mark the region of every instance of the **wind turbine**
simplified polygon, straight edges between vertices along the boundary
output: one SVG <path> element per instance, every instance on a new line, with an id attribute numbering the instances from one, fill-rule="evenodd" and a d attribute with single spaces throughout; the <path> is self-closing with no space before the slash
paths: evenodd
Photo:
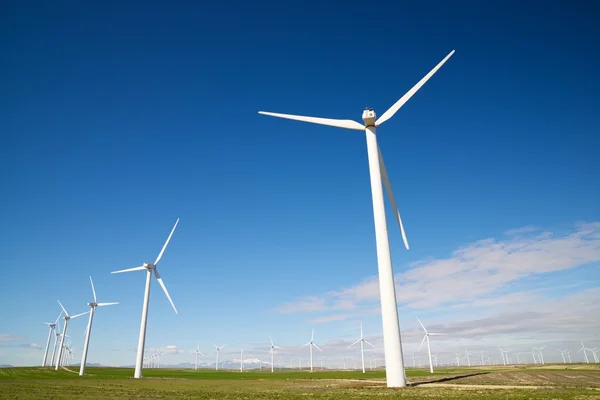
<path id="1" fill-rule="evenodd" d="M 274 344 L 271 337 L 269 335 L 269 337 L 271 344 L 270 350 L 269 353 L 271 356 L 271 371 L 273 374 L 274 370 L 274 353 L 275 349 L 279 349 L 280 347 L 274 345 Z"/>
<path id="2" fill-rule="evenodd" d="M 83 350 L 82 355 L 82 359 L 80 367 L 79 375 L 82 376 L 84 375 L 87 357 L 92 325 L 94 315 L 97 307 L 113 305 L 119 304 L 118 302 L 98 303 L 95 290 L 91 276 L 89 276 L 92 289 L 94 301 L 87 304 L 90 306 L 90 314 L 87 329 Z"/>
<path id="3" fill-rule="evenodd" d="M 62 310 L 61 312 L 57 318 L 54 323 L 50 323 L 46 322 L 45 324 L 48 325 L 49 329 L 48 337 L 43 358 L 42 367 L 45 367 L 49 350 L 52 334 L 55 330 L 55 328 L 62 314 Z"/>
<path id="4" fill-rule="evenodd" d="M 63 353 L 65 338 L 67 332 L 68 324 L 69 320 L 79 317 L 88 313 L 89 311 L 71 316 L 70 317 L 68 313 L 60 301 L 57 300 L 65 315 L 64 320 L 63 331 L 61 335 L 61 340 L 59 348 L 59 352 L 56 361 L 55 370 L 58 370 L 61 364 Z"/>
<path id="5" fill-rule="evenodd" d="M 213 343 L 213 345 L 216 349 L 216 370 L 220 369 L 218 368 L 219 362 L 219 358 L 220 350 L 226 346 L 226 344 L 222 346 L 218 346 Z"/>
<path id="6" fill-rule="evenodd" d="M 300 347 L 302 348 L 306 346 L 309 346 L 310 360 L 310 371 L 313 372 L 313 355 L 312 348 L 313 346 L 322 352 L 322 351 L 314 342 L 314 327 L 312 330 L 311 339 L 310 341 L 302 346 Z"/>
<path id="7" fill-rule="evenodd" d="M 467 362 L 467 363 L 470 368 L 471 364 L 470 366 L 470 360 L 469 356 L 474 354 L 470 353 L 469 353 L 467 349 L 465 349 L 465 355 Z"/>
<path id="8" fill-rule="evenodd" d="M 243 348 L 241 349 L 240 366 L 240 372 L 244 372 L 244 365 L 243 352 Z"/>
<path id="9" fill-rule="evenodd" d="M 582 341 L 581 340 L 582 348 L 577 351 L 579 352 L 583 351 L 583 353 L 585 357 L 586 363 L 589 363 L 589 359 L 586 351 L 587 350 L 584 345 Z"/>
<path id="10" fill-rule="evenodd" d="M 59 337 L 61 336 L 60 329 L 60 321 L 57 321 L 57 325 L 55 329 L 55 338 L 52 355 L 50 365 L 51 366 L 55 365 L 55 357 L 59 342 Z M 61 311 L 61 316 L 62 314 L 62 309 Z"/>
<path id="11" fill-rule="evenodd" d="M 375 346 L 369 342 L 364 339 L 363 334 L 363 329 L 362 322 L 360 322 L 360 338 L 354 342 L 349 346 L 349 348 L 360 342 L 361 355 L 362 367 L 362 372 L 365 373 L 364 348 L 364 343 L 368 344 L 369 345 L 374 348 Z"/>
<path id="12" fill-rule="evenodd" d="M 566 360 L 565 355 L 567 351 L 567 350 L 556 349 L 561 353 L 561 354 L 563 361 L 563 363 L 567 364 Z"/>
<path id="13" fill-rule="evenodd" d="M 178 218 L 157 258 L 154 263 L 149 263 L 145 262 L 142 266 L 111 272 L 113 274 L 146 270 L 146 280 L 144 298 L 141 321 L 140 331 L 139 335 L 134 378 L 142 378 L 143 361 L 145 342 L 146 330 L 149 304 L 150 288 L 152 277 L 152 270 L 156 278 L 176 313 L 178 314 L 177 310 L 157 269 L 157 265 L 162 257 L 180 219 Z"/>
<path id="14" fill-rule="evenodd" d="M 430 346 L 429 336 L 439 336 L 444 334 L 442 333 L 432 333 L 428 332 L 418 317 L 416 318 L 423 329 L 425 333 L 425 334 L 417 350 L 418 351 L 422 345 L 425 340 L 427 341 L 428 354 L 429 360 L 430 369 L 430 373 L 433 373 L 433 369 L 432 356 Z"/>
<path id="15" fill-rule="evenodd" d="M 199 342 L 198 340 L 196 350 L 192 353 L 195 357 L 195 365 L 194 369 L 197 370 L 198 364 L 198 355 L 200 355 L 204 356 L 204 355 L 199 349 Z"/>
<path id="16" fill-rule="evenodd" d="M 571 360 L 570 352 L 571 354 L 571 352 L 570 350 L 566 352 L 566 353 L 568 357 L 569 363 L 573 362 Z"/>
<path id="17" fill-rule="evenodd" d="M 599 361 L 597 354 L 598 350 L 598 348 L 596 347 L 592 349 L 586 349 L 592 352 L 594 358 L 594 362 L 596 363 L 600 362 Z"/>
<path id="18" fill-rule="evenodd" d="M 393 270 L 392 266 L 383 195 L 382 181 L 387 191 L 389 199 L 401 231 L 405 246 L 409 248 L 408 242 L 404 230 L 380 149 L 377 143 L 376 128 L 392 117 L 437 71 L 454 53 L 454 49 L 435 67 L 410 90 L 377 119 L 373 109 L 367 109 L 363 111 L 362 117 L 364 125 L 352 120 L 343 120 L 302 116 L 259 111 L 259 114 L 359 131 L 365 131 L 366 135 L 373 207 L 378 265 L 378 269 L 382 317 L 387 387 L 406 387 L 405 371 L 402 350 Z"/>
<path id="19" fill-rule="evenodd" d="M 539 354 L 540 358 L 541 364 L 545 364 L 544 361 L 542 350 L 545 348 L 545 345 L 544 345 L 540 348 L 533 347 L 533 350 L 537 350 Z"/>

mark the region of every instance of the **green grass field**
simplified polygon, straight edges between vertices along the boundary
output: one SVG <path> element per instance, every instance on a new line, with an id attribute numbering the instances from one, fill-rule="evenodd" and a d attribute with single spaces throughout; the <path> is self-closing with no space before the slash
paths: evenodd
<path id="1" fill-rule="evenodd" d="M 10 368 L 0 369 L 0 399 L 98 399 L 312 399 L 375 399 L 390 398 L 413 399 L 532 399 L 600 399 L 600 366 L 571 364 L 567 369 L 564 365 L 547 365 L 542 368 L 528 367 L 451 368 L 439 369 L 432 375 L 426 370 L 407 370 L 408 379 L 413 386 L 401 389 L 386 389 L 385 384 L 385 373 L 381 371 L 369 371 L 365 374 L 354 371 L 318 371 L 313 373 L 301 371 L 264 372 L 254 371 L 243 373 L 235 371 L 157 369 L 145 369 L 143 380 L 132 379 L 133 369 L 87 367 L 88 376 L 78 377 L 78 369 L 73 368 L 56 371 L 50 368 Z"/>

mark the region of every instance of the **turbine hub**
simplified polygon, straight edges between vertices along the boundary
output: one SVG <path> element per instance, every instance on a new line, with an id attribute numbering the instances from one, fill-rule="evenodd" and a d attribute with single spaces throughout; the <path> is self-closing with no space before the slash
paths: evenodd
<path id="1" fill-rule="evenodd" d="M 363 111 L 362 118 L 364 122 L 366 127 L 373 126 L 375 126 L 376 114 L 372 108 L 368 108 Z"/>

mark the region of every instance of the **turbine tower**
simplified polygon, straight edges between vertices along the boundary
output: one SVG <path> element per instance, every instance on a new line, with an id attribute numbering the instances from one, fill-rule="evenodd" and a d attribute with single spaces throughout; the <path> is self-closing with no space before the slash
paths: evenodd
<path id="1" fill-rule="evenodd" d="M 322 352 L 322 351 L 314 342 L 314 327 L 312 330 L 311 339 L 310 341 L 302 346 L 300 347 L 302 348 L 309 345 L 310 363 L 310 371 L 313 372 L 313 355 L 312 348 L 313 346 Z"/>
<path id="2" fill-rule="evenodd" d="M 274 371 L 274 355 L 275 349 L 279 349 L 280 347 L 274 345 L 274 344 L 271 337 L 269 336 L 271 344 L 269 353 L 271 356 L 271 370 L 272 374 Z"/>
<path id="3" fill-rule="evenodd" d="M 94 314 L 97 307 L 113 305 L 119 304 L 118 302 L 98 303 L 94 286 L 91 276 L 89 277 L 93 294 L 94 301 L 87 304 L 90 306 L 90 313 L 85 339 L 82 355 L 82 359 L 80 367 L 79 375 L 82 376 L 84 375 L 87 357 L 92 325 L 93 319 Z"/>
<path id="4" fill-rule="evenodd" d="M 220 350 L 226 346 L 226 344 L 222 346 L 218 346 L 213 343 L 213 345 L 216 349 L 216 370 L 220 369 L 218 368 L 219 362 L 219 358 Z"/>
<path id="5" fill-rule="evenodd" d="M 589 359 L 587 354 L 587 350 L 589 349 L 585 348 L 585 347 L 582 341 L 581 342 L 582 348 L 577 351 L 579 352 L 583 351 L 583 353 L 585 357 L 586 363 L 589 363 Z"/>
<path id="6" fill-rule="evenodd" d="M 162 257 L 177 226 L 180 218 L 178 218 L 157 258 L 154 263 L 149 263 L 145 262 L 142 266 L 111 272 L 111 274 L 146 270 L 146 280 L 143 305 L 142 311 L 140 331 L 139 335 L 134 378 L 141 378 L 142 375 L 144 352 L 146 331 L 150 292 L 150 288 L 152 277 L 152 271 L 172 306 L 176 314 L 178 314 L 177 310 L 157 269 L 157 265 Z"/>
<path id="7" fill-rule="evenodd" d="M 433 369 L 432 356 L 430 346 L 430 342 L 429 337 L 432 336 L 439 336 L 444 334 L 442 333 L 432 333 L 428 332 L 418 317 L 416 318 L 423 329 L 425 333 L 425 334 L 417 350 L 418 351 L 422 345 L 425 340 L 427 341 L 428 354 L 429 360 L 430 369 L 430 373 L 433 373 Z"/>
<path id="8" fill-rule="evenodd" d="M 406 247 L 409 247 L 388 176 L 377 141 L 376 128 L 388 120 L 422 87 L 453 54 L 454 49 L 443 60 L 383 114 L 377 119 L 373 109 L 365 109 L 362 115 L 364 125 L 352 120 L 342 120 L 302 116 L 259 111 L 260 114 L 306 122 L 365 132 L 366 137 L 372 196 L 377 255 L 382 318 L 387 387 L 406 387 L 406 380 L 402 349 L 393 271 L 387 229 L 382 183 L 385 187 Z"/>
<path id="9" fill-rule="evenodd" d="M 62 314 L 62 310 L 61 312 L 57 318 L 54 323 L 50 323 L 46 322 L 45 324 L 48 325 L 49 329 L 48 337 L 43 358 L 42 367 L 45 367 L 49 350 L 52 334 L 55 330 L 55 328 Z"/>
<path id="10" fill-rule="evenodd" d="M 364 339 L 363 334 L 363 330 L 362 321 L 360 324 L 360 338 L 354 342 L 349 346 L 349 348 L 360 342 L 361 355 L 362 367 L 362 372 L 365 373 L 364 351 L 364 343 L 368 344 L 374 348 L 375 346 L 369 342 Z"/>
<path id="11" fill-rule="evenodd" d="M 197 370 L 198 364 L 198 355 L 200 355 L 204 356 L 204 355 L 199 349 L 199 342 L 198 340 L 196 350 L 192 353 L 195 357 L 195 365 L 194 369 Z"/>
<path id="12" fill-rule="evenodd" d="M 64 320 L 63 331 L 61 335 L 61 340 L 57 357 L 56 361 L 55 370 L 58 370 L 61 365 L 63 355 L 63 351 L 65 346 L 65 339 L 67 331 L 68 325 L 69 320 L 79 317 L 88 313 L 89 311 L 71 316 L 70 317 L 68 313 L 60 301 L 57 300 L 65 315 Z"/>

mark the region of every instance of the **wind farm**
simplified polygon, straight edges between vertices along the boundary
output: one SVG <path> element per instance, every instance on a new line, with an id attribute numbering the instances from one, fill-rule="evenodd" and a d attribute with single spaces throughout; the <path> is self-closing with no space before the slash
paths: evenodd
<path id="1" fill-rule="evenodd" d="M 0 399 L 322 399 L 593 399 L 600 393 L 600 212 L 597 103 L 600 31 L 592 5 L 581 1 L 558 5 L 508 4 L 490 8 L 456 4 L 320 2 L 297 4 L 235 1 L 175 5 L 161 1 L 145 7 L 88 3 L 31 6 L 17 1 L 4 10 L 2 133 L 2 277 L 0 284 Z"/>

